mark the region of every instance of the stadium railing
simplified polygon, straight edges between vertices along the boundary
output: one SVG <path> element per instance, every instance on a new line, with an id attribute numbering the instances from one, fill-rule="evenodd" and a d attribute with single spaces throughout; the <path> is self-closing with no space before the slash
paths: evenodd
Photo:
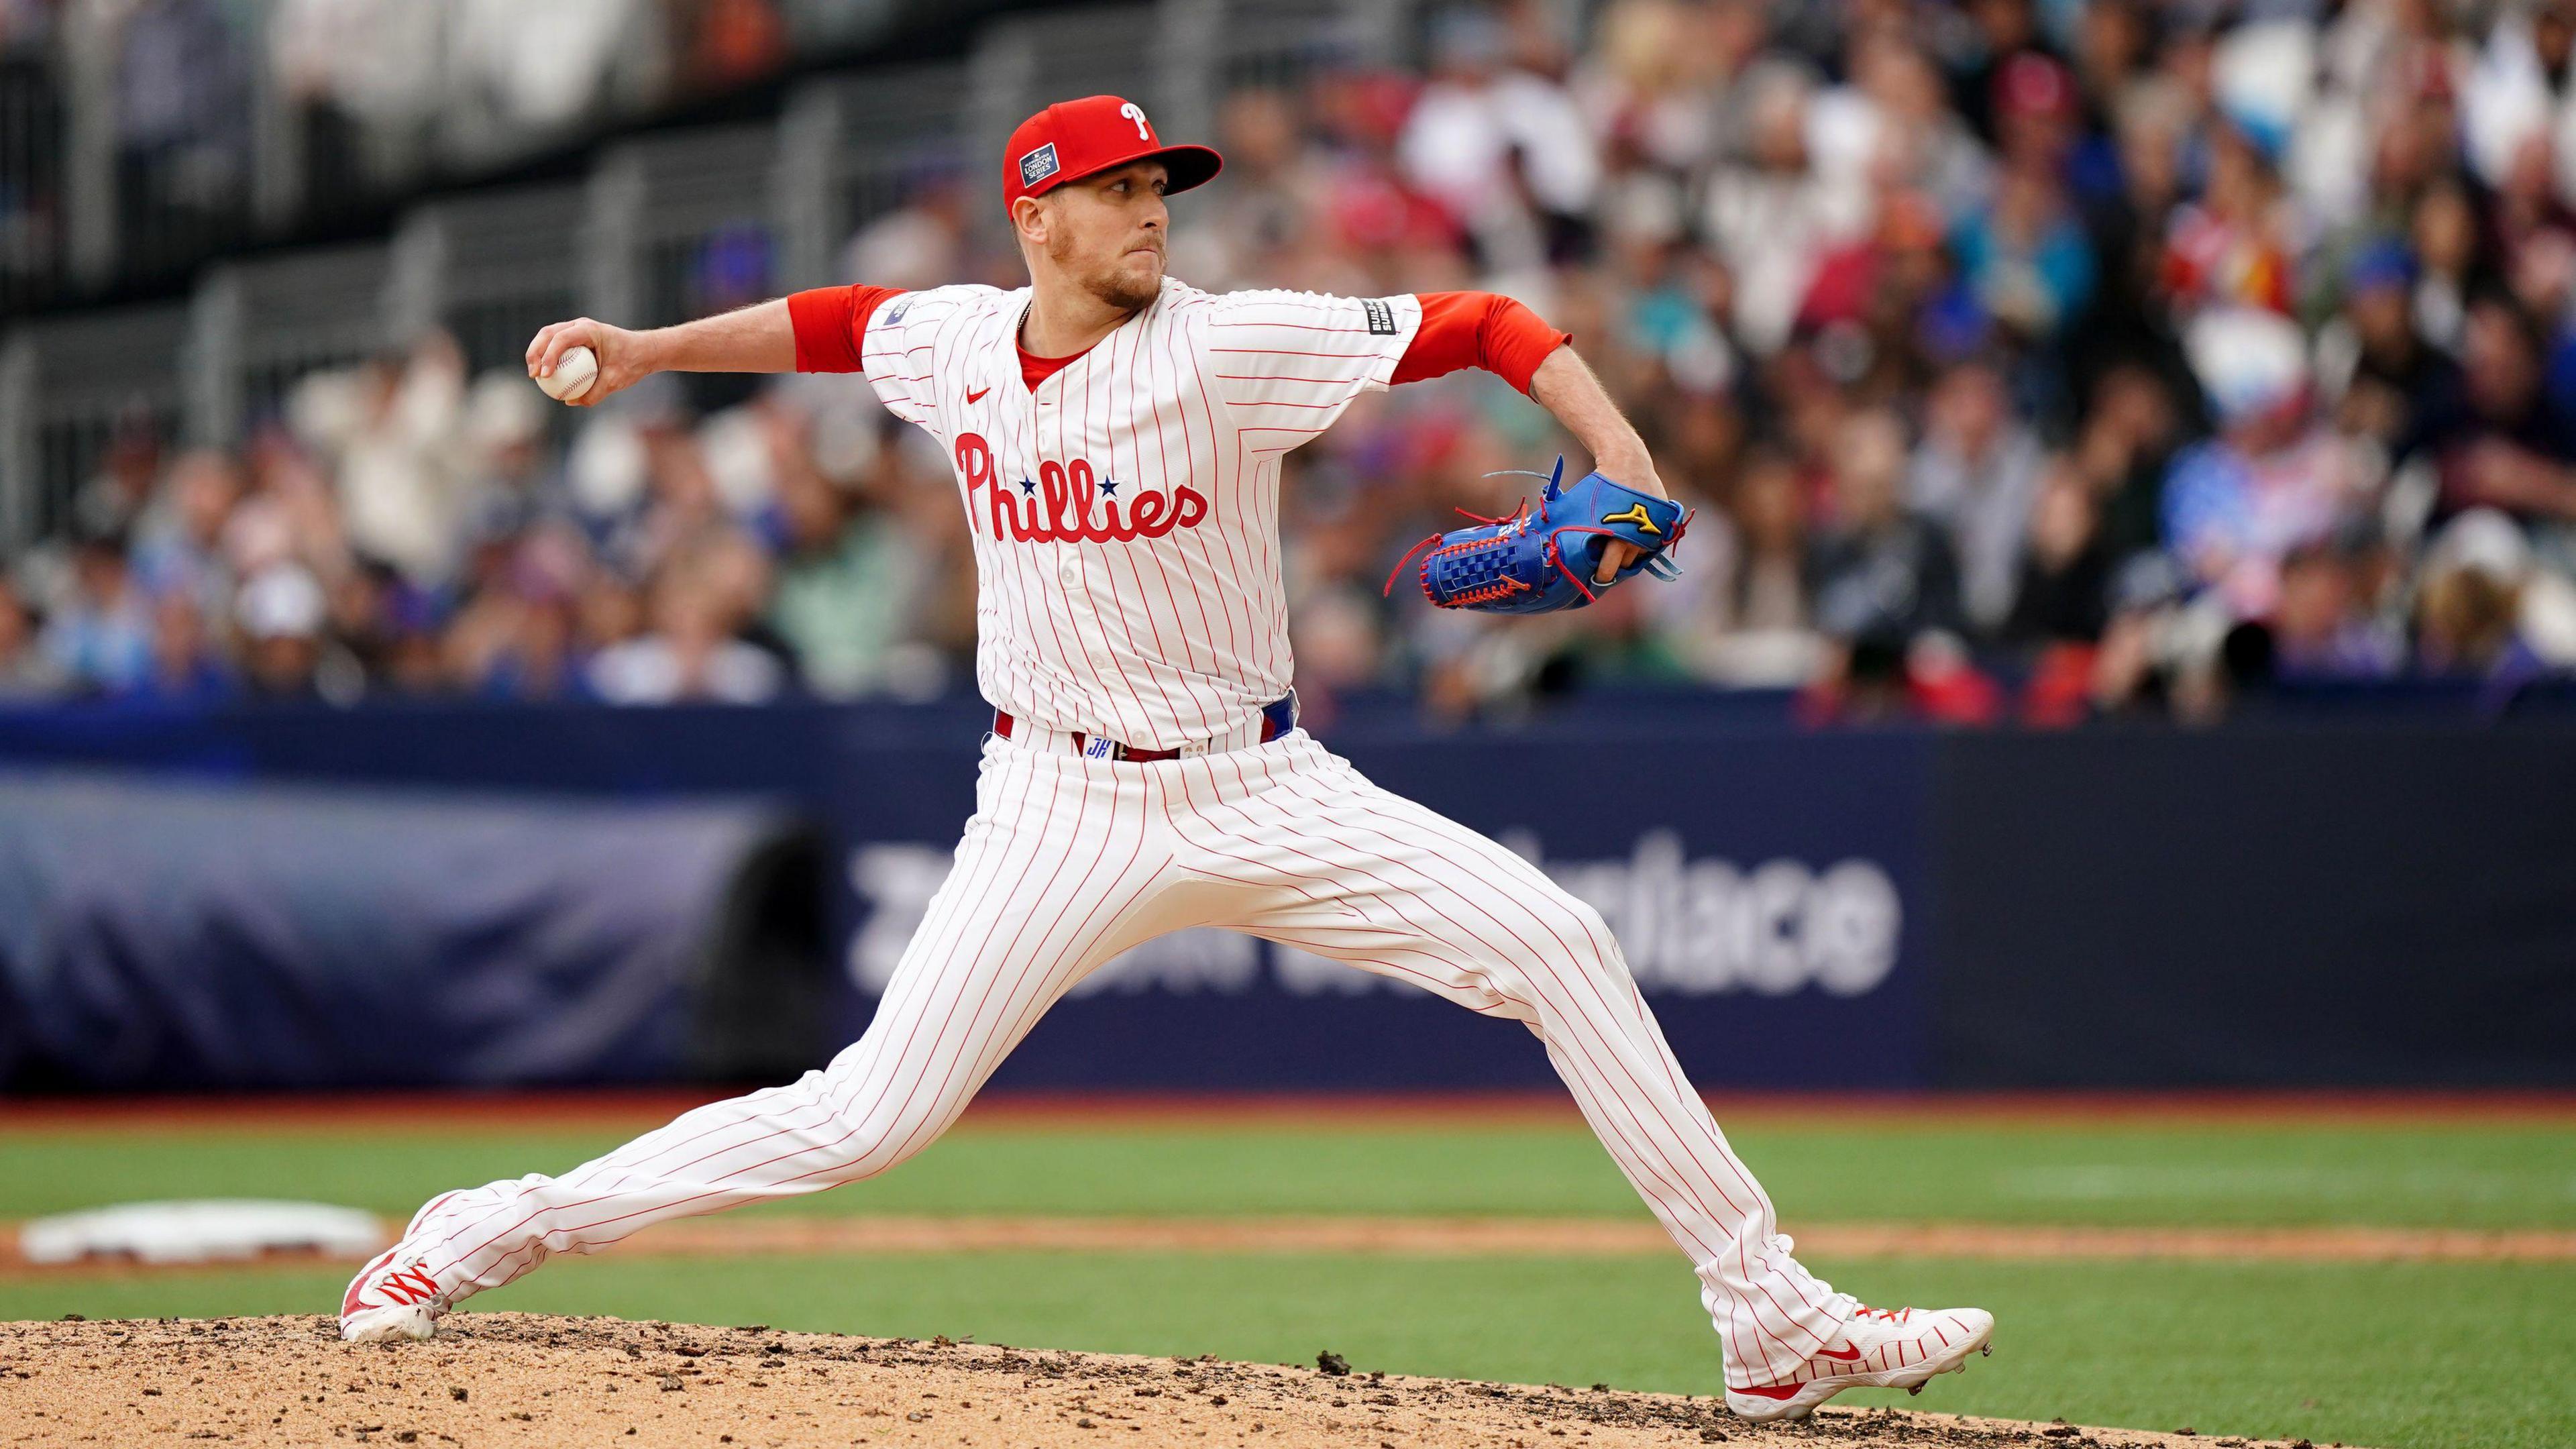
<path id="1" fill-rule="evenodd" d="M 396 344 L 391 324 L 392 247 L 382 242 L 275 255 L 211 268 L 194 298 L 184 375 L 188 440 L 220 447 L 237 443 L 254 420 L 277 413 L 302 377 L 317 370 L 358 363 Z"/>
<path id="2" fill-rule="evenodd" d="M 442 327 L 455 337 L 475 372 L 519 361 L 530 338 L 541 326 L 573 315 L 581 307 L 582 259 L 571 243 L 583 222 L 588 198 L 582 185 L 564 184 L 475 193 L 425 204 L 407 213 L 395 235 L 390 299 L 390 327 L 397 337 L 412 337 L 431 327 Z"/>
<path id="3" fill-rule="evenodd" d="M 615 145 L 592 174 L 581 240 L 584 310 L 621 325 L 661 327 L 752 298 L 712 295 L 702 270 L 721 265 L 715 248 L 729 241 L 738 263 L 760 267 L 760 277 L 743 279 L 743 287 L 764 293 L 775 240 L 775 173 L 778 162 L 778 127 L 766 123 L 663 133 Z"/>
<path id="4" fill-rule="evenodd" d="M 165 441 L 179 435 L 185 406 L 179 360 L 190 329 L 191 307 L 177 303 L 37 321 L 17 328 L 0 345 L 0 558 L 70 526 L 73 502 L 121 428 L 141 429 Z"/>
<path id="5" fill-rule="evenodd" d="M 966 67 L 961 63 L 919 66 L 820 79 L 801 86 L 791 97 L 782 119 L 778 173 L 779 280 L 786 290 L 841 282 L 839 248 L 871 222 L 903 205 L 925 185 L 969 174 L 971 160 L 961 127 L 968 112 Z"/>

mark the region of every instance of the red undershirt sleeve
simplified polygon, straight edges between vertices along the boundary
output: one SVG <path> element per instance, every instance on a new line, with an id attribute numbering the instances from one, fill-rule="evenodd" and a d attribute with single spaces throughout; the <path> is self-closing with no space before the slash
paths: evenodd
<path id="1" fill-rule="evenodd" d="M 793 293 L 787 299 L 795 339 L 796 371 L 807 373 L 847 373 L 864 371 L 861 360 L 866 322 L 883 302 L 901 293 L 901 289 L 867 286 L 840 286 Z"/>
<path id="2" fill-rule="evenodd" d="M 1395 384 L 1428 379 L 1473 366 L 1492 372 L 1525 393 L 1538 366 L 1557 347 L 1571 341 L 1570 334 L 1552 328 L 1518 300 L 1486 292 L 1418 293 L 1422 323 L 1389 380 Z"/>

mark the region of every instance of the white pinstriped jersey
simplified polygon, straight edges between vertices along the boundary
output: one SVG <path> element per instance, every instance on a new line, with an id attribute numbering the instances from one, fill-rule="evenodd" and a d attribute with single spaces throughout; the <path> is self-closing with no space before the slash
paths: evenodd
<path id="1" fill-rule="evenodd" d="M 992 705 L 1030 723 L 1165 750 L 1230 731 L 1289 690 L 1292 674 L 1277 518 L 1281 457 L 1331 425 L 1361 392 L 1384 390 L 1421 323 L 1415 296 L 1360 299 L 1281 291 L 1209 294 L 1167 276 L 1158 299 L 1031 391 L 1024 382 L 1016 342 L 1032 290 L 960 285 L 895 295 L 880 304 L 863 331 L 862 370 L 890 411 L 936 436 L 952 462 L 972 532 L 978 576 L 978 687 Z"/>

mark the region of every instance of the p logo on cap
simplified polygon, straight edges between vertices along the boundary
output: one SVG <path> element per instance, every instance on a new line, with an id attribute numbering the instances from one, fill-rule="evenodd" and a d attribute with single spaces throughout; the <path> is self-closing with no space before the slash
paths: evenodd
<path id="1" fill-rule="evenodd" d="M 1003 176 L 1005 208 L 1022 196 L 1038 196 L 1060 185 L 1143 160 L 1161 161 L 1167 172 L 1166 195 L 1198 186 L 1216 175 L 1222 164 L 1217 152 L 1204 146 L 1163 144 L 1139 104 L 1114 95 L 1096 95 L 1051 105 L 1019 124 L 1006 144 Z"/>

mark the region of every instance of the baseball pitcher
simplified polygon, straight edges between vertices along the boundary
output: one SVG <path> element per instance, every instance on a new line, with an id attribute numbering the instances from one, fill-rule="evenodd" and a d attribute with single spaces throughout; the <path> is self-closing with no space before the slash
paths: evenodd
<path id="1" fill-rule="evenodd" d="M 1510 850 L 1371 782 L 1297 726 L 1277 515 L 1282 459 L 1368 392 L 1473 366 L 1499 374 L 1559 419 L 1600 469 L 1572 486 L 1552 477 L 1533 506 L 1421 546 L 1418 585 L 1438 605 L 1518 613 L 1579 606 L 1640 571 L 1663 575 L 1688 517 L 1664 496 L 1646 449 L 1564 335 L 1512 300 L 1473 292 L 1355 299 L 1278 290 L 1210 295 L 1165 274 L 1169 196 L 1209 181 L 1222 163 L 1208 147 L 1165 144 L 1138 104 L 1095 95 L 1050 106 L 1018 126 L 1002 159 L 1003 195 L 1032 285 L 820 289 L 667 330 L 631 332 L 586 319 L 547 326 L 526 354 L 533 377 L 588 347 L 599 375 L 573 402 L 588 406 L 657 371 L 860 372 L 893 414 L 928 431 L 950 459 L 978 570 L 978 685 L 996 712 L 981 754 L 975 814 L 862 1039 L 801 1081 L 702 1108 L 560 1177 L 532 1176 L 438 1196 L 349 1287 L 339 1315 L 347 1339 L 428 1338 L 441 1313 L 564 1252 L 594 1253 L 660 1221 L 844 1185 L 887 1171 L 936 1140 L 1043 1012 L 1090 971 L 1151 937 L 1194 926 L 1238 930 L 1395 978 L 1535 1032 L 1601 1143 L 1694 1267 L 1723 1352 L 1728 1406 L 1751 1419 L 1798 1418 L 1846 1387 L 1920 1385 L 1986 1347 L 1993 1321 L 1983 1310 L 1870 1309 L 1810 1275 L 1669 1049 L 1601 916 Z"/>

